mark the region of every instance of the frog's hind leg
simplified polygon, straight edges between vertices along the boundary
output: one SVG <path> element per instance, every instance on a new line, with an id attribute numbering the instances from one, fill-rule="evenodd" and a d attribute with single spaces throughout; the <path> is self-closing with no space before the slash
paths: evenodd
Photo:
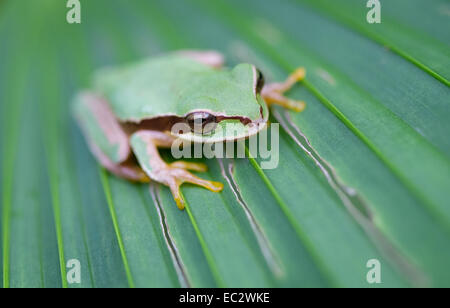
<path id="1" fill-rule="evenodd" d="M 261 92 L 262 97 L 268 105 L 276 104 L 284 107 L 298 112 L 302 111 L 305 107 L 305 102 L 301 101 L 292 100 L 284 96 L 284 92 L 288 91 L 295 83 L 304 79 L 306 73 L 304 68 L 301 67 L 294 71 L 284 82 L 278 83 L 271 83 L 264 86 Z"/>
<path id="2" fill-rule="evenodd" d="M 87 92 L 82 92 L 76 98 L 73 107 L 73 111 L 76 119 L 80 126 L 87 140 L 90 149 L 101 165 L 114 174 L 118 176 L 132 181 L 145 182 L 149 182 L 149 178 L 137 164 L 130 155 L 131 151 L 129 144 L 129 138 L 116 119 L 107 102 L 102 98 L 95 94 Z"/>
<path id="3" fill-rule="evenodd" d="M 131 138 L 131 146 L 141 166 L 150 178 L 169 187 L 176 202 L 179 209 L 184 209 L 185 204 L 180 191 L 180 186 L 186 182 L 201 186 L 215 192 L 220 192 L 223 188 L 223 184 L 216 182 L 205 180 L 198 177 L 186 170 L 201 171 L 206 171 L 207 167 L 203 164 L 194 163 L 190 163 L 182 161 L 178 161 L 168 165 L 159 155 L 158 148 L 165 147 L 170 147 L 174 138 L 162 132 L 146 130 L 142 130 L 133 134 Z"/>
<path id="4" fill-rule="evenodd" d="M 179 54 L 186 57 L 190 58 L 207 65 L 215 68 L 219 68 L 223 66 L 224 62 L 224 56 L 220 53 L 216 51 L 210 50 L 182 50 L 177 52 Z"/>

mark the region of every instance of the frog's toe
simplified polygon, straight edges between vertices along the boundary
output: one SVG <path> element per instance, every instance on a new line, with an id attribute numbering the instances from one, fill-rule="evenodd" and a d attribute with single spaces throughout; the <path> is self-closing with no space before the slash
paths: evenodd
<path id="1" fill-rule="evenodd" d="M 185 208 L 185 203 L 180 191 L 180 187 L 181 183 L 180 183 L 174 179 L 171 181 L 170 181 L 168 185 L 171 191 L 173 197 L 179 209 L 182 210 Z"/>
<path id="2" fill-rule="evenodd" d="M 288 100 L 285 106 L 285 108 L 292 110 L 296 112 L 300 112 L 304 110 L 306 106 L 305 102 L 301 101 L 292 100 Z"/>
<path id="3" fill-rule="evenodd" d="M 216 192 L 220 192 L 223 188 L 223 184 L 218 182 L 206 180 L 199 177 L 183 169 L 177 168 L 171 168 L 170 175 L 175 181 L 178 186 L 184 183 L 189 183 L 201 186 L 211 191 Z"/>
<path id="4" fill-rule="evenodd" d="M 169 178 L 167 182 L 168 185 L 179 209 L 183 211 L 185 204 L 180 191 L 180 186 L 184 183 L 190 183 L 196 185 L 201 186 L 211 191 L 216 192 L 220 192 L 223 188 L 223 184 L 219 182 L 212 181 L 206 180 L 196 176 L 182 168 L 175 168 L 171 167 L 170 172 Z"/>
<path id="5" fill-rule="evenodd" d="M 205 180 L 190 173 L 186 171 L 185 171 L 181 177 L 180 175 L 180 179 L 181 179 L 183 183 L 186 182 L 200 186 L 201 186 L 211 191 L 215 192 L 219 192 L 223 189 L 223 185 L 222 183 L 213 181 Z"/>
<path id="6" fill-rule="evenodd" d="M 289 77 L 298 82 L 298 81 L 302 81 L 305 77 L 306 75 L 306 71 L 304 67 L 300 67 L 296 69 Z"/>
<path id="7" fill-rule="evenodd" d="M 203 163 L 196 163 L 181 161 L 177 161 L 175 162 L 170 164 L 169 166 L 173 168 L 176 168 L 189 170 L 199 172 L 206 172 L 208 169 L 207 165 Z"/>
<path id="8" fill-rule="evenodd" d="M 267 94 L 265 98 L 267 103 L 270 105 L 278 105 L 291 110 L 298 112 L 300 112 L 304 110 L 306 106 L 305 102 L 290 99 L 277 92 L 273 92 L 269 94 Z"/>

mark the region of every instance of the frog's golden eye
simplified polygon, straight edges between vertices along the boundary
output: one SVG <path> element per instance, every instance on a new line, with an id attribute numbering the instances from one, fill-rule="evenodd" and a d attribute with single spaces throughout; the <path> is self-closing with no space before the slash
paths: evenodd
<path id="1" fill-rule="evenodd" d="M 209 113 L 205 112 L 194 112 L 189 114 L 188 114 L 185 119 L 191 129 L 192 132 L 199 134 L 206 134 L 212 131 L 216 128 L 217 124 L 215 116 Z"/>
<path id="2" fill-rule="evenodd" d="M 262 73 L 259 69 L 256 68 L 257 77 L 256 88 L 256 93 L 260 93 L 264 85 L 265 81 L 264 77 Z"/>

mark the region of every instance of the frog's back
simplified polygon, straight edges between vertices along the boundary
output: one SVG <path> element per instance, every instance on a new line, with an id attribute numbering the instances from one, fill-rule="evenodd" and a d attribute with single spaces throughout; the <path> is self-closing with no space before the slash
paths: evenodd
<path id="1" fill-rule="evenodd" d="M 214 71 L 215 69 L 206 65 L 189 58 L 175 53 L 164 55 L 142 61 L 134 64 L 120 67 L 102 69 L 95 74 L 94 81 L 94 89 L 104 95 L 108 101 L 114 113 L 120 121 L 127 122 L 139 122 L 144 119 L 149 119 L 161 116 L 176 115 L 181 116 L 176 113 L 177 107 L 177 97 L 180 89 L 187 86 L 198 77 L 203 76 Z"/>

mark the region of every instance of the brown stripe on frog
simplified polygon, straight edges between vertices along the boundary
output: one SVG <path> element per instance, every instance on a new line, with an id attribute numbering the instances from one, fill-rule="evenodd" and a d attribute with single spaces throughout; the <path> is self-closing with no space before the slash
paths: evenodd
<path id="1" fill-rule="evenodd" d="M 118 162 L 122 162 L 126 160 L 130 155 L 129 138 L 119 123 L 108 104 L 106 100 L 100 97 L 90 93 L 81 93 L 82 99 L 85 103 L 87 108 L 91 111 L 102 131 L 110 144 L 118 146 Z"/>

